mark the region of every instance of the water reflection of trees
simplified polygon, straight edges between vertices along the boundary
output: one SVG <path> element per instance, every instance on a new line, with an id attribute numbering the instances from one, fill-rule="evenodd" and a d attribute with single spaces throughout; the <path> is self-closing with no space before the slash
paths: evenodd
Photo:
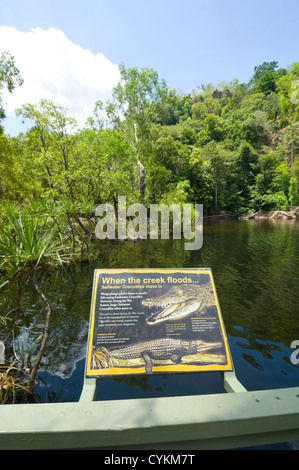
<path id="1" fill-rule="evenodd" d="M 299 243 L 298 234 L 292 225 L 284 223 L 274 225 L 266 221 L 262 223 L 246 223 L 232 230 L 233 223 L 229 223 L 232 232 L 222 237 L 214 226 L 205 238 L 202 256 L 212 268 L 223 314 L 228 332 L 231 334 L 233 325 L 240 325 L 250 330 L 254 338 L 268 339 L 289 345 L 291 340 L 299 336 L 298 314 L 299 310 L 298 288 L 299 280 L 299 266 L 298 259 Z"/>
<path id="2" fill-rule="evenodd" d="M 184 240 L 149 240 L 123 241 L 114 241 L 96 242 L 98 247 L 98 267 L 115 269 L 118 268 L 166 268 L 181 268 L 188 265 L 190 261 L 192 252 L 184 250 Z"/>
<path id="3" fill-rule="evenodd" d="M 99 252 L 97 261 L 89 262 L 54 271 L 43 272 L 40 276 L 39 281 L 51 303 L 52 313 L 49 337 L 41 364 L 41 369 L 66 378 L 72 374 L 76 361 L 85 358 L 94 268 L 126 268 L 157 266 L 165 267 L 182 266 L 189 255 L 181 247 L 182 241 L 162 240 L 159 244 L 152 241 L 142 240 L 135 242 L 113 242 L 105 241 L 98 244 Z M 45 305 L 30 284 L 22 287 L 19 293 L 19 303 L 15 320 L 15 346 L 17 354 L 25 360 L 42 331 Z M 141 378 L 140 387 L 144 383 Z"/>
<path id="4" fill-rule="evenodd" d="M 72 272 L 72 278 L 65 272 L 45 273 L 40 277 L 40 281 L 51 303 L 52 309 L 52 314 L 50 326 L 50 333 L 41 364 L 41 369 L 46 369 L 53 373 L 67 377 L 72 371 L 76 359 L 85 352 L 85 346 L 87 335 L 89 314 L 85 310 L 86 306 L 89 311 L 90 300 L 82 290 L 82 283 L 77 290 L 78 281 Z M 29 353 L 43 329 L 44 313 L 45 305 L 35 291 L 29 284 L 22 292 L 18 311 L 15 317 L 15 348 L 18 356 L 23 358 L 26 363 Z"/>

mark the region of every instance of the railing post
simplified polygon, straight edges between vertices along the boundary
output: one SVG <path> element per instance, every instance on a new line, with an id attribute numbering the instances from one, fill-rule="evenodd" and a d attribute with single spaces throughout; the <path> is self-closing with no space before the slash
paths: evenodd
<path id="1" fill-rule="evenodd" d="M 91 402 L 94 400 L 95 396 L 97 383 L 97 379 L 95 378 L 87 378 L 85 377 L 83 385 L 83 387 L 79 401 L 82 402 Z"/>

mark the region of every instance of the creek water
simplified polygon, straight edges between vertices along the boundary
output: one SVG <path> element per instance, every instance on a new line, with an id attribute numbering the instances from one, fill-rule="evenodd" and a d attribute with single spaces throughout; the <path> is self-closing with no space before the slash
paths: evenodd
<path id="1" fill-rule="evenodd" d="M 291 362 L 291 343 L 299 338 L 299 221 L 282 221 L 262 220 L 258 221 L 214 220 L 205 220 L 203 245 L 200 250 L 188 251 L 184 250 L 184 240 L 144 240 L 123 242 L 106 240 L 97 242 L 98 255 L 97 260 L 53 272 L 43 273 L 40 279 L 40 286 L 51 302 L 53 309 L 50 335 L 40 369 L 35 392 L 38 401 L 44 402 L 67 401 L 78 401 L 82 389 L 88 331 L 94 268 L 211 268 L 215 283 L 237 377 L 248 391 L 299 386 L 299 366 Z M 98 380 L 97 400 L 158 397 L 218 393 L 225 393 L 219 372 L 112 378 Z M 46 306 L 29 284 L 21 296 L 15 339 L 15 348 L 26 356 L 35 338 L 41 333 Z"/>

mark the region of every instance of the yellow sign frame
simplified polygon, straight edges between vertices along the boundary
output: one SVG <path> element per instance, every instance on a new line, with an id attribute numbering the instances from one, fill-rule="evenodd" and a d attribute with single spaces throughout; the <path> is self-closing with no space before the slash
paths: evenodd
<path id="1" fill-rule="evenodd" d="M 95 269 L 94 276 L 89 328 L 86 369 L 86 377 L 98 377 L 154 373 L 173 373 L 213 371 L 229 371 L 233 370 L 231 355 L 211 268 L 185 269 L 147 269 Z M 175 287 L 180 287 L 181 291 L 188 290 L 187 285 L 191 288 L 197 289 L 200 314 L 195 311 L 188 315 L 175 321 L 162 318 L 163 314 L 156 320 L 157 314 L 151 314 L 155 321 L 163 323 L 159 328 L 155 325 L 141 327 L 136 325 L 143 321 L 145 325 L 150 315 L 148 307 L 141 306 L 142 302 L 146 304 L 149 293 L 161 292 L 161 296 L 166 295 L 172 289 L 181 292 Z M 123 351 L 127 351 L 135 345 L 135 349 L 144 345 L 165 344 L 165 349 L 168 344 L 180 345 L 173 350 L 173 354 L 166 358 L 151 357 L 155 354 L 150 351 L 143 351 L 141 358 L 129 357 L 124 358 Z M 217 344 L 221 350 L 221 354 L 196 351 L 189 354 L 185 353 L 180 357 L 177 351 L 187 342 L 196 344 L 200 344 L 203 336 L 209 339 L 209 334 L 217 337 L 217 343 L 210 342 L 204 343 L 208 345 Z M 198 279 L 210 282 L 209 302 L 205 301 L 206 307 L 200 299 L 201 291 L 207 284 Z M 132 311 L 138 304 L 140 312 Z M 140 341 L 139 334 L 142 329 L 143 341 Z M 131 297 L 144 299 L 133 301 Z M 150 361 L 150 372 L 146 367 Z M 170 312 L 177 307 L 167 308 Z M 195 332 L 193 325 L 190 329 L 190 324 L 196 325 Z M 125 328 L 126 323 L 132 327 Z M 164 334 L 160 333 L 164 326 Z M 185 337 L 191 334 L 191 339 Z M 151 336 L 146 339 L 146 334 Z"/>

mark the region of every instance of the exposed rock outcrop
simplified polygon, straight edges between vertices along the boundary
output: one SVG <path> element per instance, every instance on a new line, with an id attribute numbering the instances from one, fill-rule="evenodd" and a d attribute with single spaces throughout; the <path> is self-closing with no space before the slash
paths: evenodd
<path id="1" fill-rule="evenodd" d="M 260 211 L 253 213 L 247 214 L 243 214 L 240 218 L 240 220 L 248 220 L 253 219 L 257 220 L 262 219 L 284 219 L 286 220 L 299 218 L 299 206 L 296 206 L 287 211 L 280 210 L 270 211 Z"/>

